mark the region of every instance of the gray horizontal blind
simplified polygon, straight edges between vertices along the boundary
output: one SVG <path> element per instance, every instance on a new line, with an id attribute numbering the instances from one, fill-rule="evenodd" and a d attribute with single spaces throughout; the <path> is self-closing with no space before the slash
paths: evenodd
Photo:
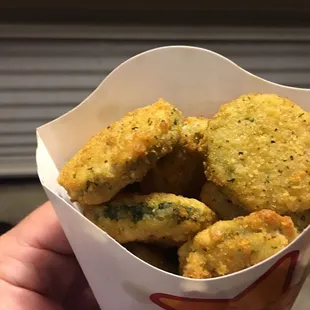
<path id="1" fill-rule="evenodd" d="M 36 173 L 34 156 L 36 147 L 35 128 L 63 114 L 79 103 L 94 90 L 110 71 L 126 59 L 136 54 L 152 48 L 164 45 L 177 44 L 193 45 L 210 49 L 224 55 L 251 72 L 274 82 L 292 86 L 310 88 L 310 29 L 242 28 L 186 28 L 108 27 L 51 26 L 47 27 L 8 26 L 2 25 L 0 29 L 0 176 L 13 176 L 32 175 Z"/>

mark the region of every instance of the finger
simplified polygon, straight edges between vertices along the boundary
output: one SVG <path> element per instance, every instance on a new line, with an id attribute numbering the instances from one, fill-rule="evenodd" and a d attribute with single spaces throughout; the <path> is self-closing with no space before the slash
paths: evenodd
<path id="1" fill-rule="evenodd" d="M 100 309 L 91 289 L 90 288 L 88 283 L 81 269 L 79 280 L 78 278 L 77 281 L 71 288 L 63 304 L 65 309 L 70 310 L 82 310 L 86 309 L 91 310 L 100 310 Z"/>
<path id="2" fill-rule="evenodd" d="M 35 248 L 44 249 L 58 253 L 63 254 L 73 254 L 71 247 L 65 235 L 63 230 L 60 225 L 59 221 L 55 212 L 50 202 L 46 202 L 45 204 L 38 208 L 28 216 L 9 232 L 8 234 L 15 236 L 20 244 L 28 245 Z"/>
<path id="3" fill-rule="evenodd" d="M 24 310 L 28 309 L 45 310 L 66 310 L 58 304 L 52 301 L 41 295 L 27 290 L 22 288 L 16 287 L 1 280 L 0 281 L 0 294 L 1 298 L 0 305 L 0 310 Z"/>
<path id="4" fill-rule="evenodd" d="M 55 213 L 50 203 L 46 203 L 35 211 L 8 233 L 0 237 L 0 278 L 9 283 L 15 286 L 36 292 L 59 301 L 63 300 L 72 284 L 79 275 L 80 269 L 73 255 L 67 255 L 72 254 L 72 250 L 58 221 Z"/>
<path id="5" fill-rule="evenodd" d="M 93 310 L 100 310 L 100 308 L 98 304 L 90 287 L 87 287 L 87 288 L 81 293 L 80 298 L 76 299 L 81 301 L 79 302 L 74 302 L 72 306 L 73 307 L 67 308 L 70 310 L 86 310 L 84 309 Z"/>
<path id="6" fill-rule="evenodd" d="M 47 250 L 34 248 L 29 246 L 21 245 L 15 239 L 8 235 L 5 239 L 1 240 L 0 245 L 1 250 L 0 255 L 0 279 L 1 279 L 17 287 L 23 288 L 44 295 L 49 298 L 62 302 L 72 284 L 75 283 L 79 273 L 79 267 L 74 257 L 59 254 Z"/>

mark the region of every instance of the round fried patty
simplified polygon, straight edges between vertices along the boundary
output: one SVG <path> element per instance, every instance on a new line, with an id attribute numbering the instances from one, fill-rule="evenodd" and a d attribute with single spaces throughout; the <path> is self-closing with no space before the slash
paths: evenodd
<path id="1" fill-rule="evenodd" d="M 174 195 L 175 194 L 156 193 L 148 195 L 128 194 L 119 194 L 111 201 L 101 205 L 95 206 L 84 206 L 84 215 L 113 238 L 120 243 L 137 242 L 144 242 L 164 244 L 170 246 L 178 246 L 185 242 L 197 233 L 212 224 L 216 221 L 216 214 L 201 202 L 197 200 Z"/>
<path id="2" fill-rule="evenodd" d="M 251 94 L 242 96 L 223 106 L 210 122 L 207 135 L 202 144 L 206 154 L 205 171 L 208 179 L 223 187 L 230 198 L 235 199 L 249 212 L 264 209 L 271 209 L 283 214 L 292 211 L 302 211 L 310 208 L 310 118 L 308 114 L 290 100 L 273 94 Z"/>
<path id="3" fill-rule="evenodd" d="M 77 201 L 83 204 L 93 205 L 102 203 L 107 201 L 114 197 L 121 189 L 128 185 L 141 180 L 152 167 L 158 159 L 171 152 L 173 148 L 178 141 L 181 129 L 182 115 L 180 111 L 170 104 L 162 99 L 151 105 L 140 108 L 128 114 L 121 119 L 92 137 L 82 149 L 71 159 L 65 164 L 60 173 L 58 181 L 67 191 L 72 200 Z"/>
<path id="4" fill-rule="evenodd" d="M 208 228 L 198 233 L 194 238 L 183 245 L 178 251 L 180 263 L 180 271 L 183 276 L 187 277 L 200 279 L 221 276 L 233 273 L 254 265 L 262 261 L 280 251 L 296 238 L 297 232 L 291 219 L 286 216 L 281 216 L 270 210 L 262 210 L 243 217 L 239 217 L 230 221 L 219 221 Z"/>

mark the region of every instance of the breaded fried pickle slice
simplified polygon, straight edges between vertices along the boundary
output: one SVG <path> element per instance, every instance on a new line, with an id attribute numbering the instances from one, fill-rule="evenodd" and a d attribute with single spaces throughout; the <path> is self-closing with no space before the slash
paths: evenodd
<path id="1" fill-rule="evenodd" d="M 185 242 L 199 231 L 207 227 L 216 221 L 216 217 L 215 213 L 202 203 L 196 200 L 170 194 L 158 193 L 148 195 L 124 194 L 119 195 L 111 201 L 98 206 L 84 206 L 84 215 L 113 238 L 120 243 L 135 242 L 143 242 L 163 244 L 170 246 L 178 246 Z"/>
<path id="2" fill-rule="evenodd" d="M 245 217 L 240 217 L 230 221 L 221 221 L 217 222 L 205 230 L 199 233 L 190 241 L 182 246 L 179 250 L 179 255 L 182 275 L 186 277 L 199 279 L 217 277 L 233 273 L 254 265 L 264 260 L 278 252 L 285 247 L 296 238 L 297 233 L 292 221 L 289 217 L 279 215 L 273 211 L 269 210 L 263 210 L 252 213 Z"/>
<path id="3" fill-rule="evenodd" d="M 207 155 L 206 164 L 206 174 L 209 179 L 219 185 L 226 188 L 230 198 L 237 199 L 248 212 L 264 209 L 271 209 L 282 214 L 310 209 L 310 115 L 288 99 L 272 94 L 251 94 L 244 95 L 229 103 L 224 105 L 209 123 L 207 138 L 202 145 Z"/>
<path id="4" fill-rule="evenodd" d="M 141 183 L 142 192 L 146 194 L 154 192 L 161 192 L 172 193 L 189 197 L 194 197 L 198 195 L 206 179 L 203 170 L 203 156 L 199 150 L 199 145 L 201 140 L 206 133 L 209 121 L 208 119 L 201 117 L 189 117 L 184 120 L 181 132 L 180 139 L 173 151 L 159 160 L 154 168 L 150 170 Z"/>
<path id="5" fill-rule="evenodd" d="M 153 266 L 165 271 L 176 274 L 178 271 L 178 264 L 173 264 L 170 259 L 170 253 L 169 253 L 171 249 L 165 249 L 155 245 L 132 242 L 134 243 L 129 243 L 125 245 L 126 249 L 139 258 Z"/>
<path id="6" fill-rule="evenodd" d="M 224 189 L 218 186 L 211 181 L 206 182 L 201 191 L 200 200 L 216 213 L 219 219 L 226 220 L 231 220 L 237 217 L 247 215 L 246 211 L 241 207 L 232 202 L 232 201 L 226 194 Z M 291 217 L 292 221 L 299 232 L 302 232 L 310 223 L 310 209 L 302 212 L 289 212 L 283 215 Z"/>
<path id="7" fill-rule="evenodd" d="M 200 200 L 216 213 L 220 219 L 225 220 L 231 220 L 237 217 L 247 215 L 246 211 L 241 207 L 233 203 L 231 199 L 228 198 L 222 190 L 223 189 L 212 182 L 208 181 L 204 184 L 200 196 Z"/>
<path id="8" fill-rule="evenodd" d="M 141 180 L 156 161 L 163 156 L 172 151 L 179 138 L 181 127 L 182 117 L 181 112 L 167 102 L 162 99 L 152 105 L 137 109 L 105 129 L 90 139 L 88 143 L 62 168 L 59 176 L 58 181 L 67 191 L 72 200 L 88 205 L 99 204 L 109 200 L 117 194 L 121 189 L 127 185 Z"/>

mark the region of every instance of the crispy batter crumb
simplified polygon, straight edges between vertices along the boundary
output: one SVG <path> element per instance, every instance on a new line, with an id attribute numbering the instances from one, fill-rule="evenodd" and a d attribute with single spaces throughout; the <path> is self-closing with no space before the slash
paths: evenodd
<path id="1" fill-rule="evenodd" d="M 278 252 L 289 244 L 298 235 L 292 221 L 289 217 L 279 215 L 273 211 L 269 210 L 262 210 L 252 213 L 245 217 L 239 217 L 230 221 L 219 221 L 196 235 L 193 239 L 184 244 L 179 250 L 179 255 L 181 274 L 186 277 L 201 279 L 206 278 L 217 277 L 233 273 L 254 265 L 264 260 Z"/>
<path id="2" fill-rule="evenodd" d="M 202 148 L 207 156 L 205 164 L 206 174 L 209 179 L 219 185 L 225 187 L 231 198 L 241 202 L 242 206 L 251 212 L 263 209 L 272 209 L 281 214 L 310 209 L 310 115 L 288 99 L 272 94 L 251 94 L 242 96 L 223 106 L 214 118 L 210 121 L 206 138 L 202 144 Z"/>
<path id="3" fill-rule="evenodd" d="M 148 195 L 128 194 L 121 194 L 115 197 L 112 201 L 96 206 L 84 206 L 84 214 L 88 218 L 103 230 L 120 243 L 135 242 L 143 242 L 164 244 L 170 246 L 178 246 L 185 242 L 195 234 L 207 227 L 216 221 L 216 217 L 215 213 L 202 203 L 196 200 L 170 194 L 160 193 L 156 193 Z"/>
<path id="4" fill-rule="evenodd" d="M 127 114 L 127 115 L 90 139 L 89 141 L 62 169 L 59 176 L 58 181 L 67 191 L 72 200 L 88 205 L 99 204 L 109 200 L 115 196 L 119 191 L 127 185 L 141 180 L 151 168 L 157 160 L 172 151 L 179 138 L 182 122 L 182 115 L 180 111 L 161 98 L 159 101 L 149 106 L 144 107 Z"/>
<path id="5" fill-rule="evenodd" d="M 203 170 L 203 156 L 199 150 L 199 145 L 207 131 L 209 120 L 202 117 L 189 117 L 185 119 L 182 129 L 179 141 L 172 152 L 168 154 L 159 160 L 154 168 L 150 170 L 141 183 L 141 188 L 143 193 L 148 194 L 154 192 L 163 192 L 176 194 L 196 198 L 198 195 L 206 179 Z"/>

